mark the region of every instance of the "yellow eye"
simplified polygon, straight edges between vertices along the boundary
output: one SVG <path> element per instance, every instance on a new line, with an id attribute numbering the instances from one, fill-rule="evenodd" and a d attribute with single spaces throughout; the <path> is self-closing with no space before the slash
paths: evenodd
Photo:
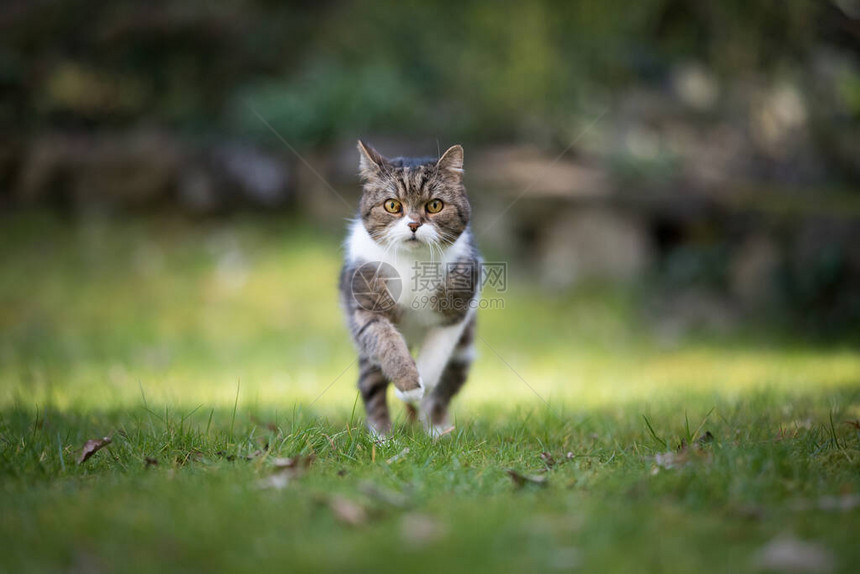
<path id="1" fill-rule="evenodd" d="M 428 213 L 437 213 L 441 211 L 444 205 L 442 201 L 438 199 L 433 199 L 426 204 L 425 208 Z"/>
<path id="2" fill-rule="evenodd" d="M 398 213 L 402 211 L 402 205 L 398 200 L 394 199 L 389 199 L 384 202 L 384 209 L 388 212 L 394 214 Z"/>

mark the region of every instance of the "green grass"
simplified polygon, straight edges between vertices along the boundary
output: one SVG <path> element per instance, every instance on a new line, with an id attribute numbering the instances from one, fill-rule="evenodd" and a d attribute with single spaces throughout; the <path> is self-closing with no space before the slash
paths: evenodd
<path id="1" fill-rule="evenodd" d="M 817 507 L 822 499 L 860 494 L 860 433 L 845 421 L 860 419 L 860 353 L 848 346 L 815 347 L 795 337 L 742 334 L 719 338 L 689 337 L 663 343 L 638 317 L 638 298 L 624 291 L 582 292 L 560 296 L 540 294 L 515 272 L 503 308 L 480 313 L 480 355 L 469 384 L 455 406 L 455 431 L 435 442 L 404 423 L 397 404 L 395 436 L 387 444 L 374 444 L 363 430 L 363 412 L 354 387 L 353 353 L 337 309 L 335 279 L 339 264 L 339 238 L 291 220 L 239 218 L 226 222 L 94 218 L 72 225 L 36 213 L 3 220 L 0 240 L 0 571 L 392 571 L 546 571 L 550 570 L 755 572 L 762 547 L 785 535 L 818 545 L 842 572 L 860 562 L 860 508 L 837 511 Z M 312 466 L 282 489 L 260 488 L 275 470 L 275 458 L 314 454 Z M 708 431 L 715 440 L 679 453 L 669 469 L 655 459 Z M 86 440 L 110 435 L 113 442 L 80 466 L 75 462 Z M 366 511 L 354 525 L 337 518 L 344 499 Z M 517 488 L 508 469 L 547 480 Z"/>

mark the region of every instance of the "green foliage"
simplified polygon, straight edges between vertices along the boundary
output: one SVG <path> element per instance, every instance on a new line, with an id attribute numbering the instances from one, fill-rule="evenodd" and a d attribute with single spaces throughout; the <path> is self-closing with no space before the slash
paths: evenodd
<path id="1" fill-rule="evenodd" d="M 816 47 L 829 41 L 829 30 L 815 26 L 827 3 L 765 0 L 703 4 L 692 0 L 596 1 L 491 2 L 470 0 L 454 3 L 385 0 L 373 3 L 331 2 L 301 5 L 266 2 L 172 3 L 113 3 L 108 11 L 92 0 L 27 5 L 12 14 L 0 53 L 0 81 L 13 90 L 0 109 L 4 122 L 36 124 L 133 125 L 142 118 L 208 134 L 232 128 L 242 133 L 259 133 L 244 111 L 252 103 L 298 145 L 317 145 L 359 130 L 409 131 L 484 139 L 521 135 L 568 138 L 567 133 L 585 111 L 608 106 L 611 94 L 639 85 L 663 82 L 674 64 L 693 60 L 729 79 L 802 67 Z M 853 102 L 851 83 L 844 81 L 841 90 Z"/>
<path id="2" fill-rule="evenodd" d="M 290 82 L 276 81 L 262 83 L 248 88 L 235 99 L 233 121 L 244 134 L 261 139 L 271 137 L 268 127 L 259 120 L 258 113 L 282 136 L 288 140 L 308 145 L 327 144 L 340 133 L 359 133 L 374 125 L 387 125 L 392 128 L 408 129 L 415 126 L 415 93 L 410 91 L 410 85 L 389 68 L 376 65 L 362 65 L 357 69 L 347 70 L 336 64 L 311 64 L 306 73 Z"/>

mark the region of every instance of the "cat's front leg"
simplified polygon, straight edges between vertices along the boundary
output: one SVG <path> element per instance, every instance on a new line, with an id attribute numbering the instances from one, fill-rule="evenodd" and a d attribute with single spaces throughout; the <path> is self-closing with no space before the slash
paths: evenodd
<path id="1" fill-rule="evenodd" d="M 386 397 L 386 392 L 389 382 L 378 366 L 374 365 L 367 357 L 359 356 L 359 372 L 358 387 L 365 407 L 368 427 L 372 434 L 377 438 L 384 438 L 390 430 L 391 424 Z"/>
<path id="2" fill-rule="evenodd" d="M 444 370 L 463 332 L 466 321 L 462 321 L 453 325 L 434 327 L 427 334 L 421 346 L 416 365 L 428 393 L 435 389 Z"/>
<path id="3" fill-rule="evenodd" d="M 438 409 L 434 391 L 439 383 L 457 345 L 460 340 L 467 321 L 464 320 L 449 326 L 435 327 L 429 331 L 422 346 L 416 363 L 420 374 L 427 388 L 427 392 L 421 402 L 419 416 L 428 432 L 435 437 L 445 431 L 441 426 L 442 420 L 434 420 L 432 413 Z"/>
<path id="4" fill-rule="evenodd" d="M 417 402 L 424 396 L 424 386 L 414 360 L 403 337 L 389 318 L 382 314 L 361 309 L 353 312 L 353 335 L 362 355 L 370 358 L 381 370 L 387 379 L 394 385 L 398 398 L 406 402 Z"/>
<path id="5" fill-rule="evenodd" d="M 473 312 L 460 323 L 447 327 L 439 328 L 430 332 L 417 362 L 419 370 L 425 381 L 433 380 L 433 386 L 427 385 L 428 390 L 421 402 L 420 418 L 424 424 L 427 431 L 434 437 L 444 433 L 448 424 L 448 407 L 451 400 L 465 382 L 474 351 L 473 344 L 475 329 L 475 317 Z"/>

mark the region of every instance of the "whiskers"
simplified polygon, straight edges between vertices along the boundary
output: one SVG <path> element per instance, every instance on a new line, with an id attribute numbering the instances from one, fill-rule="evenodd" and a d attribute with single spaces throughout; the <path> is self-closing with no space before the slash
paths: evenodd
<path id="1" fill-rule="evenodd" d="M 437 236 L 433 238 L 429 238 L 428 243 L 427 242 L 430 252 L 431 262 L 435 262 L 434 255 L 438 253 L 440 263 L 444 262 L 444 249 L 442 243 Z"/>
<path id="2" fill-rule="evenodd" d="M 375 230 L 370 236 L 384 249 L 382 258 L 389 261 L 396 262 L 405 256 L 410 260 L 428 260 L 432 263 L 445 265 L 448 250 L 457 240 L 458 236 L 451 232 L 425 223 L 425 227 L 419 230 L 417 242 L 411 240 L 413 236 L 412 232 L 407 232 L 394 224 L 382 230 Z"/>
<path id="3" fill-rule="evenodd" d="M 451 232 L 441 229 L 437 229 L 437 234 L 443 242 L 447 244 L 447 245 L 451 245 L 456 242 L 459 237 Z"/>

